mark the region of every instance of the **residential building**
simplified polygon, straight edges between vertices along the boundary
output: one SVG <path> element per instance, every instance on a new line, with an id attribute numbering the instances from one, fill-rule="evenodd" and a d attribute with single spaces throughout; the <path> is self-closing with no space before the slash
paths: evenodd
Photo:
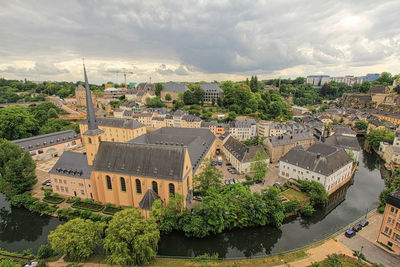
<path id="1" fill-rule="evenodd" d="M 257 124 L 255 120 L 253 119 L 245 119 L 243 120 L 238 120 L 234 121 L 229 124 L 229 131 L 231 135 L 241 141 L 244 140 L 252 138 L 256 136 Z"/>
<path id="2" fill-rule="evenodd" d="M 305 124 L 296 123 L 294 122 L 286 124 L 281 123 L 277 123 L 266 121 L 262 121 L 257 124 L 257 126 L 258 136 L 262 136 L 267 137 L 272 136 L 276 136 L 284 134 L 288 132 L 292 132 L 304 130 L 308 130 L 309 126 Z"/>
<path id="3" fill-rule="evenodd" d="M 188 128 L 200 128 L 202 120 L 200 119 L 202 118 L 192 115 L 184 115 L 182 118 L 182 120 L 181 127 Z"/>
<path id="4" fill-rule="evenodd" d="M 400 195 L 400 189 L 397 189 L 396 191 L 388 195 L 386 199 L 386 205 L 384 214 L 377 241 L 387 246 L 392 249 L 394 254 L 400 255 Z"/>
<path id="5" fill-rule="evenodd" d="M 138 122 L 143 124 L 147 127 L 151 127 L 152 125 L 152 120 L 153 114 L 151 113 L 147 113 L 143 112 L 141 113 L 137 113 L 132 116 L 132 118 L 138 121 Z"/>
<path id="6" fill-rule="evenodd" d="M 182 94 L 185 92 L 189 90 L 189 89 L 185 84 L 181 83 L 167 83 L 161 92 L 160 96 L 163 101 L 169 101 L 171 102 L 178 99 L 178 96 L 181 92 Z M 168 93 L 171 97 L 171 100 L 166 100 L 165 98 Z"/>
<path id="7" fill-rule="evenodd" d="M 140 91 L 154 95 L 155 95 L 155 84 L 146 82 L 144 83 L 139 83 L 136 87 L 137 90 Z"/>
<path id="8" fill-rule="evenodd" d="M 200 88 L 205 92 L 204 97 L 204 103 L 212 103 L 214 99 L 214 101 L 215 105 L 217 103 L 217 99 L 220 98 L 222 101 L 223 97 L 223 90 L 215 83 L 202 83 L 204 84 L 200 84 Z"/>
<path id="9" fill-rule="evenodd" d="M 78 134 L 77 134 L 72 130 L 66 130 L 64 131 L 56 132 L 48 134 L 42 135 L 10 141 L 16 144 L 23 150 L 29 152 L 34 160 L 42 160 L 60 156 L 64 151 L 72 149 L 81 146 L 81 140 Z"/>
<path id="10" fill-rule="evenodd" d="M 274 136 L 269 137 L 264 140 L 264 144 L 270 157 L 270 161 L 273 163 L 278 162 L 281 157 L 283 156 L 293 148 L 297 146 L 301 146 L 305 149 L 307 149 L 316 142 L 313 136 L 313 132 L 310 128 L 310 130 L 302 130 L 293 132 L 289 132 L 282 135 Z"/>
<path id="11" fill-rule="evenodd" d="M 121 97 L 125 96 L 127 93 L 127 89 L 123 88 L 116 88 L 112 87 L 104 90 L 104 93 L 103 98 L 106 99 L 119 99 Z"/>
<path id="12" fill-rule="evenodd" d="M 234 168 L 240 173 L 242 174 L 251 172 L 251 165 L 255 162 L 254 159 L 256 153 L 261 153 L 265 158 L 264 162 L 268 163 L 269 159 L 267 154 L 266 154 L 262 145 L 254 146 L 248 146 L 244 144 L 232 136 L 230 134 L 223 142 L 222 148 L 222 152 L 223 152 L 227 161 L 231 163 Z"/>
<path id="13" fill-rule="evenodd" d="M 357 139 L 356 136 L 342 135 L 340 133 L 336 133 L 329 137 L 325 140 L 325 144 L 338 147 L 343 148 L 348 154 L 355 162 L 359 162 L 360 153 L 362 152 Z"/>
<path id="14" fill-rule="evenodd" d="M 306 150 L 299 146 L 293 148 L 279 161 L 279 176 L 285 178 L 289 179 L 315 181 L 323 185 L 327 192 L 331 194 L 351 179 L 352 175 L 353 160 L 348 155 L 344 149 L 320 143 L 311 146 Z"/>
<path id="15" fill-rule="evenodd" d="M 167 125 L 165 117 L 153 117 L 152 119 L 152 123 L 151 127 L 157 129 L 164 127 L 167 127 Z"/>
<path id="16" fill-rule="evenodd" d="M 379 148 L 378 153 L 386 163 L 390 164 L 388 165 L 395 164 L 399 164 L 400 162 L 400 131 L 396 131 L 395 137 L 392 145 L 386 142 L 381 142 Z"/>

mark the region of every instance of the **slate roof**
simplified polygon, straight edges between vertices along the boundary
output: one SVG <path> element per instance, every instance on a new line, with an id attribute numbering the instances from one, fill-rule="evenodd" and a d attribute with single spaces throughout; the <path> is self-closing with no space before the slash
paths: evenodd
<path id="1" fill-rule="evenodd" d="M 201 124 L 200 128 L 201 127 L 207 127 L 214 126 L 216 127 L 218 123 L 217 121 L 209 121 L 211 122 L 202 121 Z"/>
<path id="2" fill-rule="evenodd" d="M 131 110 L 125 110 L 124 109 L 123 116 L 126 116 L 131 117 L 133 113 L 133 111 Z"/>
<path id="3" fill-rule="evenodd" d="M 155 178 L 178 181 L 182 181 L 184 176 L 183 167 L 186 147 L 182 146 L 167 146 L 148 144 L 131 143 L 111 142 L 101 142 L 93 165 L 93 170 L 96 171 L 118 173 L 143 177 L 148 177 Z"/>
<path id="4" fill-rule="evenodd" d="M 308 170 L 328 176 L 352 161 L 346 152 L 341 148 L 336 147 L 321 143 L 319 143 L 311 146 L 308 150 L 304 150 L 301 146 L 294 147 L 287 153 L 282 157 L 281 161 L 295 165 Z"/>
<path id="5" fill-rule="evenodd" d="M 344 135 L 342 134 L 352 135 L 356 136 L 356 132 L 351 129 L 351 128 L 343 126 L 337 125 L 336 126 L 332 126 L 331 131 L 332 132 L 333 132 L 338 135 Z"/>
<path id="6" fill-rule="evenodd" d="M 78 140 L 79 136 L 72 130 L 66 130 L 64 131 L 56 132 L 48 134 L 31 137 L 12 141 L 11 142 L 16 144 L 20 146 L 20 148 L 26 151 L 34 150 L 63 143 L 74 140 Z"/>
<path id="7" fill-rule="evenodd" d="M 200 84 L 200 88 L 206 93 L 223 93 L 223 90 L 215 83 L 202 83 L 204 84 Z"/>
<path id="8" fill-rule="evenodd" d="M 140 202 L 139 203 L 140 208 L 144 210 L 151 210 L 154 201 L 160 198 L 152 189 L 148 189 L 147 191 Z"/>
<path id="9" fill-rule="evenodd" d="M 184 120 L 188 122 L 198 122 L 202 121 L 201 118 L 193 115 L 184 115 L 182 118 L 182 120 Z"/>
<path id="10" fill-rule="evenodd" d="M 398 208 L 400 208 L 400 189 L 397 189 L 396 191 L 388 195 L 386 199 L 386 202 Z"/>
<path id="11" fill-rule="evenodd" d="M 148 144 L 153 144 L 161 146 L 173 147 L 186 146 L 189 154 L 193 170 L 196 171 L 199 166 L 216 138 L 209 129 L 203 128 L 181 128 L 167 127 L 163 127 L 153 132 L 148 134 L 142 135 L 132 140 L 128 141 L 129 143 Z"/>
<path id="12" fill-rule="evenodd" d="M 53 167 L 48 173 L 78 178 L 90 179 L 92 168 L 88 164 L 86 154 L 68 151 L 65 151 L 61 156 Z"/>
<path id="13" fill-rule="evenodd" d="M 248 146 L 242 143 L 238 140 L 235 138 L 231 136 L 229 136 L 229 137 L 223 146 L 237 159 L 241 162 L 248 162 L 252 161 L 256 153 L 259 152 L 265 154 L 266 154 L 262 146 L 261 145 L 255 146 Z"/>
<path id="14" fill-rule="evenodd" d="M 335 133 L 335 134 L 327 138 L 325 141 L 326 144 L 339 147 L 346 149 L 352 149 L 350 150 L 360 151 L 361 149 L 358 142 L 357 138 L 353 136 L 346 136 L 340 135 Z"/>
<path id="15" fill-rule="evenodd" d="M 313 139 L 313 132 L 310 130 L 303 130 L 299 131 L 295 131 L 294 133 L 289 132 L 285 134 L 277 136 L 272 136 L 267 139 L 272 145 L 273 146 L 279 146 L 291 144 L 301 141 Z"/>
<path id="16" fill-rule="evenodd" d="M 182 92 L 182 93 L 189 90 L 189 89 L 185 84 L 181 83 L 167 83 L 163 89 L 163 91 L 168 92 L 178 92 L 176 93 Z"/>
<path id="17" fill-rule="evenodd" d="M 137 86 L 137 87 L 139 90 L 150 91 L 155 91 L 155 85 L 151 83 L 139 83 Z"/>
<path id="18" fill-rule="evenodd" d="M 133 119 L 121 118 L 102 117 L 98 117 L 97 120 L 98 125 L 103 126 L 113 127 L 120 128 L 134 129 L 139 128 L 144 126 L 145 125 Z M 80 123 L 84 124 L 87 124 L 87 120 L 84 120 Z"/>
<path id="19" fill-rule="evenodd" d="M 243 120 L 236 120 L 230 123 L 229 126 L 232 128 L 249 128 L 253 125 L 256 125 L 256 121 L 253 119 L 247 119 Z"/>

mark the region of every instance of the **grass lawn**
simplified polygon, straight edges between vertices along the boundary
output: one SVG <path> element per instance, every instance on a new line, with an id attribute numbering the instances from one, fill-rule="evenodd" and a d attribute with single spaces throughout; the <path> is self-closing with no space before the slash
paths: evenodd
<path id="1" fill-rule="evenodd" d="M 358 265 L 355 265 L 359 263 L 357 259 L 344 255 L 339 255 L 338 258 L 339 258 L 341 263 L 342 263 L 341 267 L 352 267 L 356 266 Z M 320 266 L 322 267 L 326 267 L 333 266 L 331 261 L 330 263 L 327 257 L 324 261 L 320 262 Z M 371 266 L 363 261 L 362 261 L 360 266 L 366 267 L 369 266 Z"/>
<path id="2" fill-rule="evenodd" d="M 302 192 L 297 191 L 291 188 L 290 188 L 280 193 L 284 196 L 290 200 L 296 200 L 300 202 L 298 203 L 301 203 L 308 200 L 308 195 Z"/>

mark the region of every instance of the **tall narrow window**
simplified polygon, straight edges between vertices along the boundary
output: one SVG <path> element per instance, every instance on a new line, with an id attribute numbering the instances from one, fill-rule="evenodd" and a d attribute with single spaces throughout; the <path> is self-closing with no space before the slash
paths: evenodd
<path id="1" fill-rule="evenodd" d="M 121 188 L 121 192 L 122 191 L 126 192 L 126 186 L 125 179 L 122 177 L 120 177 Z"/>
<path id="2" fill-rule="evenodd" d="M 88 139 L 89 144 L 92 144 L 92 141 L 90 137 Z"/>
<path id="3" fill-rule="evenodd" d="M 110 176 L 106 175 L 107 188 L 110 189 L 112 189 L 112 185 Z"/>
<path id="4" fill-rule="evenodd" d="M 169 191 L 170 195 L 174 195 L 175 193 L 175 188 L 174 184 L 170 183 L 169 184 Z"/>
<path id="5" fill-rule="evenodd" d="M 152 188 L 154 192 L 158 194 L 158 187 L 157 182 L 153 181 L 152 184 Z"/>
<path id="6" fill-rule="evenodd" d="M 99 135 L 98 140 L 100 144 L 101 141 L 101 137 Z"/>
<path id="7" fill-rule="evenodd" d="M 136 179 L 136 190 L 138 194 L 141 194 L 142 193 L 141 184 L 140 180 L 138 179 Z"/>

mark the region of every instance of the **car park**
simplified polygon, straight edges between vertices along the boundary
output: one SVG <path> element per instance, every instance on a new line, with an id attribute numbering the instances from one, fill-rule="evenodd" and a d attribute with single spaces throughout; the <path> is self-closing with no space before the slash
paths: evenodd
<path id="1" fill-rule="evenodd" d="M 353 226 L 352 229 L 353 231 L 357 232 L 361 230 L 362 230 L 362 226 L 358 224 L 358 225 Z"/>
<path id="2" fill-rule="evenodd" d="M 353 230 L 349 229 L 345 232 L 345 236 L 349 238 L 350 238 L 356 235 L 356 232 Z"/>
<path id="3" fill-rule="evenodd" d="M 366 220 L 361 220 L 363 221 L 360 221 L 359 225 L 362 227 L 364 227 L 368 225 L 370 223 Z"/>

